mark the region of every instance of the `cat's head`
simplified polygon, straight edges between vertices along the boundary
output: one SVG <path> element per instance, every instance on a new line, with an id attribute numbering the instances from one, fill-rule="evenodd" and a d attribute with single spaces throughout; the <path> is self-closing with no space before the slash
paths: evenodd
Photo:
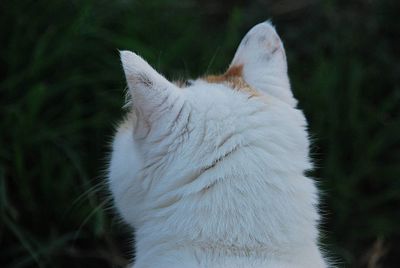
<path id="1" fill-rule="evenodd" d="M 284 47 L 274 28 L 268 21 L 257 25 L 250 30 L 243 39 L 227 71 L 221 75 L 206 76 L 180 85 L 169 81 L 155 70 L 139 56 L 129 51 L 121 51 L 121 59 L 131 97 L 130 115 L 120 127 L 115 139 L 110 170 L 110 183 L 117 205 L 127 221 L 134 225 L 134 218 L 141 217 L 149 210 L 160 209 L 173 206 L 179 199 L 207 191 L 220 181 L 228 177 L 245 177 L 252 173 L 262 175 L 271 172 L 289 172 L 308 168 L 307 156 L 308 142 L 304 131 L 305 121 L 301 113 L 295 109 L 296 103 L 290 88 Z M 288 156 L 300 159 L 288 168 L 283 162 Z"/>

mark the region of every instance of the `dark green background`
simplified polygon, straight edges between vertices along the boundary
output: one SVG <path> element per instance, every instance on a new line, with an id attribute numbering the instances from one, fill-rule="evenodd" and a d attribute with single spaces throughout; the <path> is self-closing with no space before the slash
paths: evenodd
<path id="1" fill-rule="evenodd" d="M 312 154 L 317 169 L 310 174 L 317 178 L 322 192 L 323 242 L 330 257 L 342 267 L 399 267 L 400 259 L 400 125 L 399 113 L 400 95 L 400 6 L 397 0 L 316 1 L 310 0 L 250 1 L 172 1 L 106 1 L 102 0 L 62 1 L 22 1 L 0 1 L 0 107 L 0 267 L 114 267 L 124 264 L 132 254 L 129 243 L 132 239 L 128 229 L 115 217 L 103 183 L 113 126 L 121 116 L 125 84 L 117 49 L 129 49 L 139 53 L 168 78 L 193 77 L 206 73 L 222 72 L 229 62 L 243 34 L 256 23 L 272 18 L 285 44 L 293 90 L 308 118 L 313 141 Z"/>

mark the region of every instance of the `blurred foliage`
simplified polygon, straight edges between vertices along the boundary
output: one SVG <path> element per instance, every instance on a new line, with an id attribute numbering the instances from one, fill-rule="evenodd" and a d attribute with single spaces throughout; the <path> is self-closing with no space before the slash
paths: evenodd
<path id="1" fill-rule="evenodd" d="M 133 254 L 130 250 L 131 234 L 113 214 L 104 182 L 108 148 L 114 124 L 121 116 L 125 85 L 120 66 L 117 49 L 135 50 L 170 78 L 195 77 L 206 72 L 222 72 L 229 62 L 242 36 L 252 25 L 272 17 L 286 46 L 293 89 L 310 123 L 310 130 L 314 143 L 312 150 L 316 168 L 310 175 L 316 177 L 323 192 L 321 209 L 325 217 L 322 226 L 324 233 L 323 241 L 329 256 L 341 267 L 397 267 L 400 260 L 400 121 L 399 113 L 400 95 L 400 38 L 399 2 L 394 0 L 317 1 L 311 0 L 248 1 L 176 0 L 131 1 L 127 0 L 37 1 L 0 1 L 0 125 L 0 267 L 116 267 L 124 265 Z"/>

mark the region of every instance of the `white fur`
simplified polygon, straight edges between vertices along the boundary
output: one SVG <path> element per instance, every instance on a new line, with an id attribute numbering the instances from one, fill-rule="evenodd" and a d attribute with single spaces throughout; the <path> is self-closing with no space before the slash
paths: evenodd
<path id="1" fill-rule="evenodd" d="M 133 102 L 132 111 L 120 126 L 114 139 L 109 181 L 116 205 L 125 221 L 135 229 L 136 239 L 136 258 L 133 267 L 230 267 L 326 267 L 317 245 L 318 234 L 317 191 L 313 181 L 304 176 L 304 172 L 312 167 L 308 156 L 309 144 L 306 129 L 306 121 L 301 111 L 295 108 L 296 101 L 291 94 L 283 45 L 270 23 L 263 23 L 254 27 L 242 41 L 231 65 L 243 64 L 243 77 L 248 84 L 263 93 L 263 97 L 249 97 L 248 93 L 235 90 L 224 84 L 211 84 L 199 79 L 190 87 L 183 89 L 178 88 L 160 75 L 136 54 L 126 51 L 120 53 Z"/>

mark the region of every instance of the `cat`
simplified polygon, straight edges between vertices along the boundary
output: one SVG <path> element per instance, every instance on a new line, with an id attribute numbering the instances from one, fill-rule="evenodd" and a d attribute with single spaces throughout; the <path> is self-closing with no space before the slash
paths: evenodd
<path id="1" fill-rule="evenodd" d="M 302 112 L 296 108 L 297 102 L 292 93 L 288 77 L 286 56 L 282 42 L 271 22 L 264 22 L 253 27 L 243 38 L 229 67 L 224 74 L 207 76 L 184 83 L 174 83 L 167 80 L 138 55 L 129 51 L 121 51 L 120 55 L 130 94 L 129 111 L 118 127 L 113 142 L 108 181 L 116 207 L 124 220 L 135 229 L 135 254 L 134 268 L 153 267 L 207 267 L 211 268 L 262 267 L 282 268 L 287 267 L 328 267 L 318 245 L 318 193 L 314 182 L 303 174 L 312 167 L 309 155 L 309 143 L 306 120 Z"/>

